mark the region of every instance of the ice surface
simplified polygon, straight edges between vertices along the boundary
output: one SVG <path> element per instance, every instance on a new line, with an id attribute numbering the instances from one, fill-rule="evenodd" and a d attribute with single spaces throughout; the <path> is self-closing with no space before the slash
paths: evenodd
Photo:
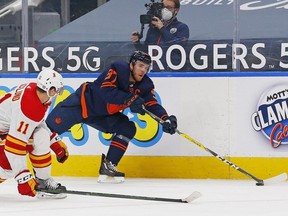
<path id="1" fill-rule="evenodd" d="M 86 215 L 103 216 L 134 216 L 138 215 L 185 216 L 229 216 L 283 216 L 287 215 L 288 209 L 288 187 L 287 182 L 266 186 L 255 186 L 255 181 L 251 180 L 224 180 L 190 179 L 146 179 L 128 178 L 125 183 L 119 184 L 101 184 L 97 183 L 97 178 L 85 178 L 55 177 L 55 179 L 64 185 L 70 190 L 88 191 L 93 192 L 119 194 L 179 199 L 187 197 L 194 191 L 198 191 L 203 194 L 200 198 L 191 203 L 176 203 L 116 198 L 111 198 L 94 196 L 74 195 L 69 194 L 67 198 L 62 200 L 41 200 L 34 198 L 19 195 L 17 191 L 17 183 L 12 179 L 10 179 L 0 185 L 0 216 L 6 216 L 14 215 L 21 216 L 68 216 L 77 215 L 82 216 Z"/>

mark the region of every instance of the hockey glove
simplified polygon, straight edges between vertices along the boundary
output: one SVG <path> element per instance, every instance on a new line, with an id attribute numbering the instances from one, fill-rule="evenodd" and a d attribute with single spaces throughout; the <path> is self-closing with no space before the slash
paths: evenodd
<path id="1" fill-rule="evenodd" d="M 34 177 L 29 170 L 25 170 L 21 172 L 15 177 L 15 178 L 18 184 L 18 190 L 21 195 L 25 195 L 34 197 L 36 195 L 36 191 L 35 188 L 38 184 L 35 179 Z"/>
<path id="2" fill-rule="evenodd" d="M 163 131 L 167 133 L 170 133 L 171 135 L 175 133 L 177 128 L 177 119 L 174 115 L 170 115 L 172 116 L 167 117 L 164 119 L 164 123 L 162 124 L 163 128 Z"/>
<path id="3" fill-rule="evenodd" d="M 136 113 L 140 113 L 138 114 L 144 115 L 145 113 L 144 109 L 143 111 L 143 106 L 145 106 L 145 102 L 143 98 L 139 97 L 137 97 L 132 103 L 130 106 L 130 108 L 131 112 Z"/>
<path id="4" fill-rule="evenodd" d="M 69 153 L 67 147 L 64 142 L 62 142 L 61 138 L 55 133 L 53 133 L 51 137 L 52 137 L 51 141 L 49 142 L 53 143 L 50 145 L 50 147 L 54 152 L 56 155 L 57 161 L 61 163 L 63 163 L 68 159 L 69 155 Z"/>

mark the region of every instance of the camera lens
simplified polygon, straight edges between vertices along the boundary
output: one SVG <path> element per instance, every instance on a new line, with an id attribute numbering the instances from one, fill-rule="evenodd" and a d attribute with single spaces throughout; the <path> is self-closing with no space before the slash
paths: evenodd
<path id="1" fill-rule="evenodd" d="M 140 15 L 140 23 L 143 24 L 150 24 L 152 19 L 151 15 L 150 15 L 144 14 L 146 15 Z"/>

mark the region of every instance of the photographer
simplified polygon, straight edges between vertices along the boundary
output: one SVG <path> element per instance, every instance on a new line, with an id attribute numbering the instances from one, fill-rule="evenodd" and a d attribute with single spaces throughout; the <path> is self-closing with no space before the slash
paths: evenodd
<path id="1" fill-rule="evenodd" d="M 131 40 L 137 50 L 148 52 L 148 45 L 157 45 L 161 47 L 163 51 L 161 62 L 164 66 L 164 70 L 167 71 L 172 70 L 167 67 L 166 58 L 166 52 L 169 47 L 174 44 L 178 44 L 185 48 L 185 46 L 189 38 L 189 29 L 187 25 L 179 21 L 178 21 L 176 17 L 180 9 L 180 4 L 179 0 L 162 0 L 162 4 L 161 13 L 159 16 L 155 16 L 155 14 L 152 14 L 152 19 L 147 32 L 146 37 L 144 44 L 140 42 L 141 37 L 138 32 L 132 32 L 131 36 Z M 174 50 L 171 55 L 171 60 L 174 65 L 178 65 L 181 60 L 181 56 L 179 50 Z M 153 63 L 152 71 L 160 71 L 158 64 Z M 152 3 L 155 4 L 160 4 L 158 3 Z"/>

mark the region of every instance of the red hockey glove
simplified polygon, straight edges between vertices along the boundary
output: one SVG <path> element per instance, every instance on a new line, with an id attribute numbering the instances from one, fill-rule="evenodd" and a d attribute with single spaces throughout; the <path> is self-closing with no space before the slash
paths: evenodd
<path id="1" fill-rule="evenodd" d="M 50 148 L 53 150 L 56 155 L 57 159 L 58 162 L 63 163 L 68 159 L 69 155 L 69 153 L 66 145 L 65 144 L 57 134 L 53 133 L 51 137 L 52 137 L 51 142 Z"/>
<path id="2" fill-rule="evenodd" d="M 25 170 L 21 172 L 15 177 L 15 178 L 18 183 L 18 190 L 21 195 L 25 195 L 34 197 L 36 195 L 36 191 L 35 188 L 38 184 L 35 179 L 34 177 L 29 170 Z"/>

